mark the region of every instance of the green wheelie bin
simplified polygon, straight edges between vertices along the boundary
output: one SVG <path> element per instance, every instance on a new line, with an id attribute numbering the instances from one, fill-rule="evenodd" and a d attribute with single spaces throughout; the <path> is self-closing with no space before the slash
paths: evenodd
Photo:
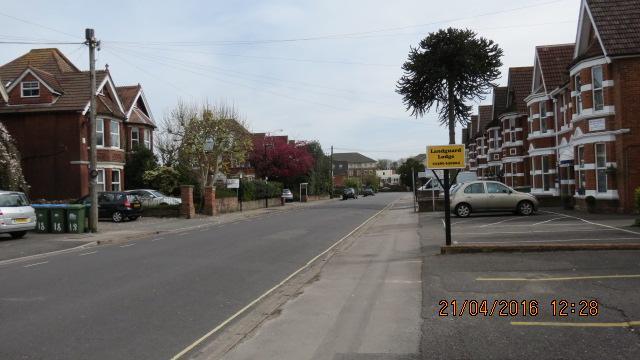
<path id="1" fill-rule="evenodd" d="M 83 233 L 85 230 L 85 222 L 86 224 L 85 215 L 85 206 L 82 204 L 70 204 L 66 206 L 66 217 L 67 233 Z"/>
<path id="2" fill-rule="evenodd" d="M 50 209 L 49 211 L 48 205 L 44 204 L 31 204 L 36 213 L 36 220 L 37 218 L 36 227 L 36 231 L 39 233 L 47 233 L 51 232 Z"/>
<path id="3" fill-rule="evenodd" d="M 53 204 L 49 205 L 51 221 L 51 233 L 65 233 L 67 229 L 66 226 L 66 204 Z"/>

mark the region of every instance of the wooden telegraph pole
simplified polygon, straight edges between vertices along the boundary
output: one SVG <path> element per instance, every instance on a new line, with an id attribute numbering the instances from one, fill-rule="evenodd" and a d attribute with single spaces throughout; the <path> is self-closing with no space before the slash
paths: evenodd
<path id="1" fill-rule="evenodd" d="M 89 48 L 90 76 L 90 118 L 89 125 L 90 151 L 89 158 L 90 162 L 89 169 L 89 184 L 90 200 L 91 204 L 89 216 L 90 221 L 89 226 L 92 233 L 98 232 L 98 214 L 97 191 L 97 178 L 98 174 L 97 167 L 97 157 L 96 110 L 96 91 L 95 54 L 96 49 L 99 49 L 100 42 L 95 37 L 94 29 L 87 28 L 85 31 L 85 43 Z"/>

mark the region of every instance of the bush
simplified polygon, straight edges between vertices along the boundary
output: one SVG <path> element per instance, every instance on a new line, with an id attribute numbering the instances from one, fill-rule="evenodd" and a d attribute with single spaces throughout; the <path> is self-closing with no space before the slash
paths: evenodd
<path id="1" fill-rule="evenodd" d="M 144 178 L 144 174 L 149 171 L 154 170 L 158 168 L 158 163 L 157 158 L 151 150 L 139 145 L 135 147 L 133 152 L 127 155 L 126 163 L 124 167 L 125 181 L 126 186 L 130 189 L 143 188 L 150 184 Z"/>
<path id="2" fill-rule="evenodd" d="M 179 183 L 179 179 L 180 175 L 176 170 L 170 167 L 166 167 L 162 166 L 155 169 L 146 171 L 143 176 L 144 182 L 153 188 L 156 189 L 165 194 L 173 194 Z"/>
<path id="3" fill-rule="evenodd" d="M 223 185 L 220 185 L 216 186 L 216 198 L 233 198 L 238 196 L 236 189 L 231 189 L 225 188 L 227 187 Z"/>
<path id="4" fill-rule="evenodd" d="M 251 201 L 260 199 L 264 199 L 266 197 L 273 198 L 281 196 L 283 187 L 282 183 L 276 182 L 252 181 L 244 181 L 244 179 L 241 183 L 241 197 L 243 201 Z"/>
<path id="5" fill-rule="evenodd" d="M 353 188 L 357 191 L 359 191 L 361 187 L 361 183 L 360 179 L 356 178 L 349 178 L 345 180 L 345 187 L 348 188 Z"/>

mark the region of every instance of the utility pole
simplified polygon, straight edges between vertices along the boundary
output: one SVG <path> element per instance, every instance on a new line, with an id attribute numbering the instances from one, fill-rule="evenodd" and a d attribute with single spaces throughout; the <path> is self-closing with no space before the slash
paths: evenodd
<path id="1" fill-rule="evenodd" d="M 89 48 L 90 76 L 90 89 L 91 93 L 90 100 L 90 117 L 89 126 L 90 148 L 89 161 L 90 159 L 89 172 L 90 177 L 89 180 L 90 204 L 91 204 L 89 216 L 90 222 L 89 226 L 92 233 L 96 233 L 98 229 L 97 177 L 98 176 L 97 165 L 97 157 L 96 110 L 96 84 L 95 61 L 95 52 L 100 43 L 95 37 L 94 29 L 87 28 L 85 31 L 85 43 Z"/>
<path id="2" fill-rule="evenodd" d="M 331 147 L 331 153 L 330 157 L 331 169 L 330 173 L 331 175 L 331 182 L 330 199 L 332 199 L 334 195 L 334 175 L 333 156 L 333 144 Z"/>

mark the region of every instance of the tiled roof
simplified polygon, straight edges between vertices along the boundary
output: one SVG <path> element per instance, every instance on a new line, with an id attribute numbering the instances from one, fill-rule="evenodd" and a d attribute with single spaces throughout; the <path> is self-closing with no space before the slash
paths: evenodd
<path id="1" fill-rule="evenodd" d="M 539 63 L 542 73 L 547 92 L 550 92 L 566 83 L 569 80 L 568 67 L 571 63 L 573 59 L 575 44 L 564 44 L 562 45 L 555 45 L 537 46 L 536 50 Z"/>
<path id="2" fill-rule="evenodd" d="M 483 106 L 479 106 L 478 109 L 478 127 L 477 131 L 479 134 L 483 133 L 487 126 L 492 120 L 493 119 L 492 117 L 493 109 L 492 105 L 485 105 Z"/>
<path id="3" fill-rule="evenodd" d="M 8 99 L 8 95 L 5 88 L 4 83 L 1 77 L 0 78 L 0 100 L 5 101 L 9 100 Z"/>
<path id="4" fill-rule="evenodd" d="M 376 162 L 376 160 L 367 157 L 361 154 L 356 152 L 351 152 L 353 153 L 334 153 L 332 158 L 336 161 L 345 161 L 349 163 L 367 163 Z"/>
<path id="5" fill-rule="evenodd" d="M 515 67 L 509 68 L 508 82 L 509 94 L 509 98 L 508 111 L 523 113 L 528 113 L 528 108 L 526 103 L 524 100 L 530 93 L 533 74 L 533 66 L 529 67 Z"/>
<path id="6" fill-rule="evenodd" d="M 116 87 L 116 91 L 121 101 L 125 111 L 129 111 L 133 105 L 135 99 L 138 93 L 141 89 L 141 87 L 138 83 L 138 85 L 128 86 L 122 86 Z"/>
<path id="7" fill-rule="evenodd" d="M 587 6 L 588 6 L 605 49 L 609 56 L 640 54 L 640 2 L 637 0 L 587 0 Z"/>
<path id="8" fill-rule="evenodd" d="M 72 64 L 70 60 L 65 57 L 60 50 L 53 48 L 45 49 L 32 49 L 27 54 L 23 55 L 0 67 L 0 76 L 7 81 L 13 80 L 23 72 L 29 66 L 42 70 L 54 76 L 71 72 L 79 72 L 80 70 Z"/>
<path id="9" fill-rule="evenodd" d="M 58 80 L 51 74 L 40 69 L 29 66 L 28 68 L 32 71 L 45 82 L 55 90 L 60 93 L 62 90 L 61 86 Z"/>
<path id="10" fill-rule="evenodd" d="M 493 118 L 496 119 L 502 114 L 507 111 L 508 87 L 495 87 L 493 95 Z"/>
<path id="11" fill-rule="evenodd" d="M 469 138 L 471 139 L 475 137 L 478 132 L 477 130 L 478 126 L 478 115 L 471 115 L 471 117 L 469 129 Z"/>
<path id="12" fill-rule="evenodd" d="M 132 123 L 145 125 L 149 126 L 156 127 L 155 123 L 146 115 L 143 111 L 136 107 L 132 111 L 128 119 L 127 120 L 128 123 Z"/>
<path id="13" fill-rule="evenodd" d="M 464 144 L 467 142 L 469 133 L 469 129 L 467 128 L 463 128 L 461 134 L 461 143 Z"/>

